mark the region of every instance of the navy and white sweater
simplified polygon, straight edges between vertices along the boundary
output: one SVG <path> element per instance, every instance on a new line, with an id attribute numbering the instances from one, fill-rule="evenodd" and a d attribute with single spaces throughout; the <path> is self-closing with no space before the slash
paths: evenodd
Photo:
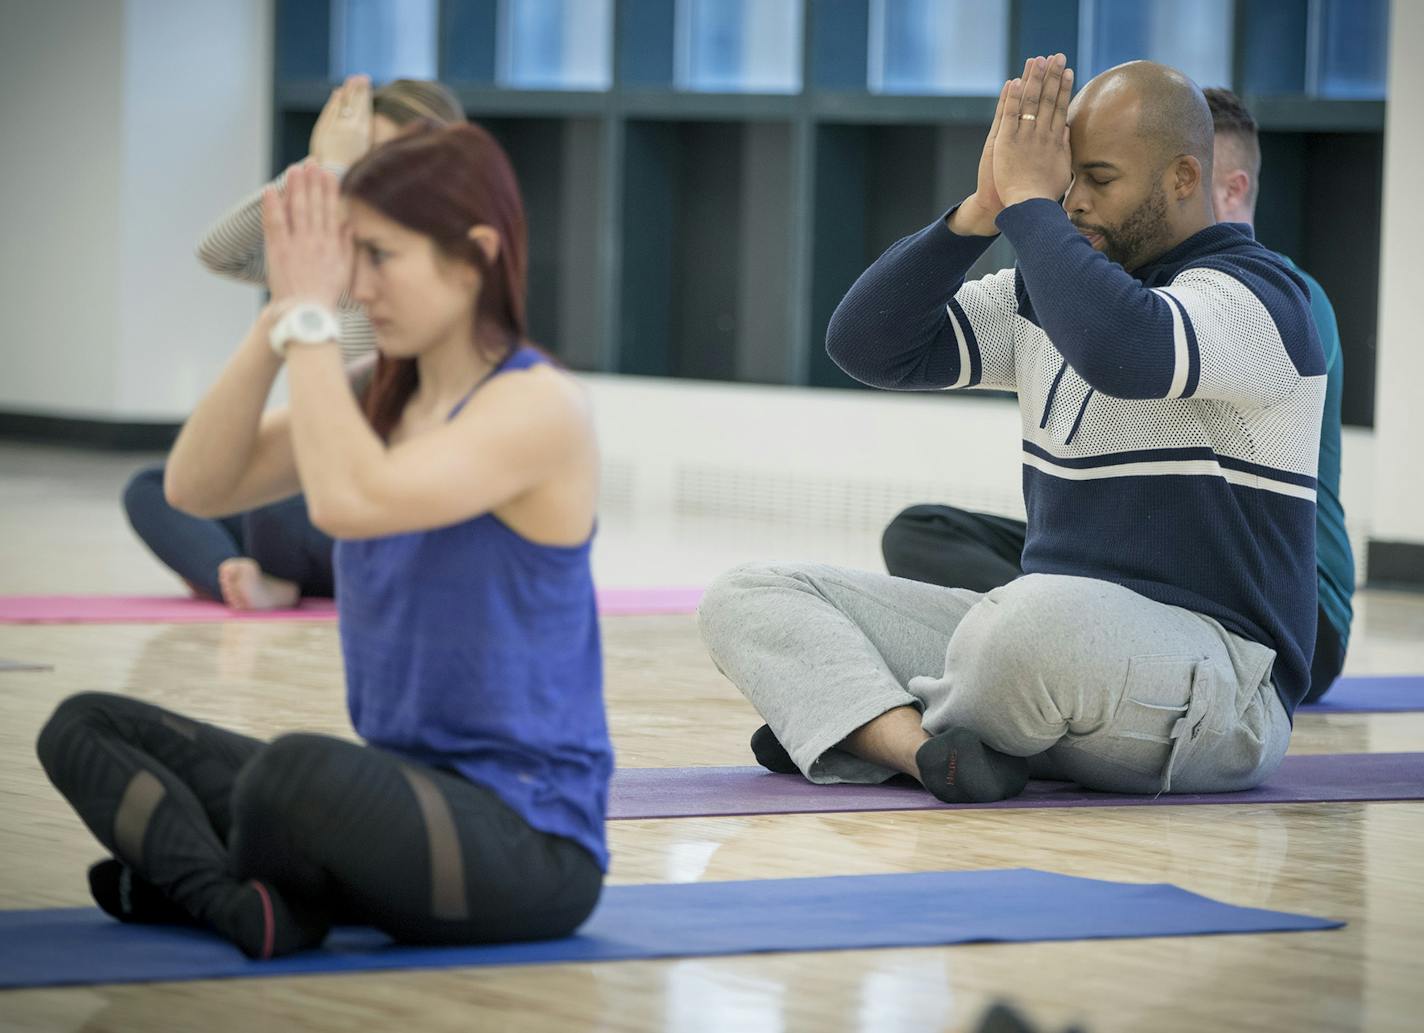
<path id="1" fill-rule="evenodd" d="M 1003 210 L 996 223 L 1018 251 L 1018 266 L 966 284 L 964 276 L 993 238 L 957 236 L 941 220 L 890 247 L 858 280 L 835 311 L 826 337 L 828 353 L 846 373 L 869 385 L 891 389 L 993 388 L 1017 392 L 1022 421 L 1024 494 L 1028 521 L 1023 570 L 1110 580 L 1149 598 L 1213 617 L 1230 630 L 1277 651 L 1273 682 L 1289 714 L 1307 690 L 1316 625 L 1315 479 L 1326 371 L 1303 280 L 1241 225 L 1219 224 L 1200 231 L 1132 276 L 1089 245 L 1056 203 L 1036 198 Z"/>

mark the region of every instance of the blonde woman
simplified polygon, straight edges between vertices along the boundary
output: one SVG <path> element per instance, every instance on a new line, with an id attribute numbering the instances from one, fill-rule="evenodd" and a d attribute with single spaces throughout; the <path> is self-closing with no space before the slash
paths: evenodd
<path id="1" fill-rule="evenodd" d="M 312 525 L 302 495 L 218 520 L 197 519 L 172 508 L 164 496 L 164 463 L 137 471 L 126 487 L 122 501 L 133 529 L 159 560 L 180 575 L 195 595 L 222 601 L 235 610 L 258 610 L 291 607 L 303 597 L 332 596 L 332 539 Z M 309 157 L 339 176 L 371 150 L 418 123 L 456 124 L 465 118 L 455 94 L 438 82 L 401 79 L 373 90 L 368 76 L 352 76 L 334 90 L 317 119 L 310 141 Z M 197 256 L 213 272 L 266 287 L 268 273 L 262 221 L 261 190 L 244 200 L 210 229 L 198 245 Z M 356 363 L 374 354 L 375 340 L 370 324 L 352 299 L 343 295 L 337 308 L 344 361 Z M 285 172 L 271 184 L 284 195 L 287 176 Z"/>

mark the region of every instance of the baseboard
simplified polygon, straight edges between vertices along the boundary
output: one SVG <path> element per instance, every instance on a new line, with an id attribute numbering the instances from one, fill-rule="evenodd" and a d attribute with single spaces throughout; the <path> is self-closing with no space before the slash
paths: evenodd
<path id="1" fill-rule="evenodd" d="M 1424 590 L 1424 543 L 1383 541 L 1370 539 L 1367 546 L 1366 583 L 1369 587 L 1408 589 L 1414 591 Z"/>
<path id="2" fill-rule="evenodd" d="M 124 452 L 165 451 L 171 447 L 181 427 L 181 423 L 165 422 L 131 422 L 0 412 L 0 440 L 7 440 Z"/>

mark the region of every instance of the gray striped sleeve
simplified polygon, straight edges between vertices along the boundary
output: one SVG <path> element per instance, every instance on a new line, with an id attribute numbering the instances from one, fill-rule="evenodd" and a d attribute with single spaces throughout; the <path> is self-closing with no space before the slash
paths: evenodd
<path id="1" fill-rule="evenodd" d="M 197 248 L 197 257 L 204 266 L 215 273 L 260 285 L 265 284 L 266 270 L 261 207 L 262 191 L 257 191 L 222 218 L 202 237 Z M 285 173 L 276 182 L 280 190 L 284 181 Z"/>
<path id="2" fill-rule="evenodd" d="M 341 348 L 344 361 L 348 363 L 372 354 L 376 349 L 374 330 L 359 308 L 343 306 L 338 313 L 341 326 Z"/>
<path id="3" fill-rule="evenodd" d="M 267 275 L 261 211 L 263 190 L 259 190 L 248 197 L 210 228 L 197 245 L 197 257 L 204 266 L 215 273 L 265 287 Z M 347 363 L 373 353 L 375 349 L 374 331 L 357 306 L 344 293 L 339 302 L 343 358 Z M 323 166 L 339 176 L 345 172 L 345 167 L 328 164 Z M 286 172 L 273 181 L 279 191 L 284 191 Z"/>

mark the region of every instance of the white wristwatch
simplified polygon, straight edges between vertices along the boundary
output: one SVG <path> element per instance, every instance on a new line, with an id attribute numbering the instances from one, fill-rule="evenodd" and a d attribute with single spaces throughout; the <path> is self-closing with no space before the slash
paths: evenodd
<path id="1" fill-rule="evenodd" d="M 274 352 L 285 360 L 289 344 L 314 344 L 340 340 L 340 325 L 335 313 L 323 305 L 312 302 L 302 302 L 294 306 L 277 321 L 270 331 L 269 342 Z"/>

